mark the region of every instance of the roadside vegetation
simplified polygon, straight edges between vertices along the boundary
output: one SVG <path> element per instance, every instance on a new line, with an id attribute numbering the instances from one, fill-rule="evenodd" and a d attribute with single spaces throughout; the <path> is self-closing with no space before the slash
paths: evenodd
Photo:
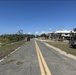
<path id="1" fill-rule="evenodd" d="M 24 40 L 22 41 L 16 42 L 11 44 L 5 45 L 0 47 L 0 59 L 1 59 L 6 56 L 9 56 L 7 55 L 16 49 L 20 46 L 26 43 L 25 42 Z"/>
<path id="2" fill-rule="evenodd" d="M 22 30 L 19 30 L 17 34 L 10 34 L 0 35 L 0 59 L 1 59 L 6 56 L 8 56 L 8 54 L 16 49 L 20 46 L 24 44 L 25 44 L 26 41 L 25 40 L 26 37 L 34 38 L 35 36 L 31 34 L 24 34 L 23 35 Z"/>
<path id="3" fill-rule="evenodd" d="M 76 56 L 76 48 L 70 47 L 69 48 L 68 42 L 45 42 L 56 47 L 66 52 L 68 53 L 66 54 L 71 54 Z"/>

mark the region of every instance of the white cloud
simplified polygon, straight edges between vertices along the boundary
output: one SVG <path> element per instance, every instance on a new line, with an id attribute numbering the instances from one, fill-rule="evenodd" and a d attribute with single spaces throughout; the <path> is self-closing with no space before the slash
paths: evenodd
<path id="1" fill-rule="evenodd" d="M 41 31 L 40 35 L 45 33 L 46 34 L 51 33 L 51 31 Z"/>
<path id="2" fill-rule="evenodd" d="M 35 34 L 38 34 L 40 32 L 36 31 Z"/>
<path id="3" fill-rule="evenodd" d="M 45 31 L 42 31 L 41 34 L 46 33 Z"/>
<path id="4" fill-rule="evenodd" d="M 41 31 L 40 35 L 46 33 L 46 31 Z"/>
<path id="5" fill-rule="evenodd" d="M 28 34 L 33 34 L 30 32 L 28 32 Z"/>

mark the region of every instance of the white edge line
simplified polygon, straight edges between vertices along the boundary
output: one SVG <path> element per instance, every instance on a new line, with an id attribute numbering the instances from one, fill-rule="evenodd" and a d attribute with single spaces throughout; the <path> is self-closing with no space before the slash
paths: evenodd
<path id="1" fill-rule="evenodd" d="M 65 55 L 66 56 L 75 60 L 76 60 L 76 56 L 72 55 L 73 54 L 68 54 L 64 51 L 62 51 L 62 50 L 58 48 L 48 44 L 48 43 L 43 42 L 44 41 L 38 40 L 44 43 L 45 45 L 51 48 L 52 48 L 61 54 Z"/>
<path id="2" fill-rule="evenodd" d="M 4 58 L 0 60 L 0 62 L 1 62 L 5 59 Z"/>
<path id="3" fill-rule="evenodd" d="M 9 54 L 7 55 L 9 56 L 15 52 L 19 49 L 21 48 L 21 46 L 19 47 Z M 6 56 L 0 60 L 0 62 L 1 62 L 8 57 Z"/>
<path id="4" fill-rule="evenodd" d="M 51 48 L 52 48 L 57 51 L 61 54 L 62 54 L 70 58 L 72 58 L 76 60 L 76 56 L 72 55 L 73 54 L 68 54 L 64 51 L 63 51 L 60 49 L 50 45 L 46 43 L 44 43 L 45 45 Z"/>
<path id="5" fill-rule="evenodd" d="M 9 54 L 12 54 L 18 50 L 19 49 L 21 48 L 19 47 L 12 52 Z"/>

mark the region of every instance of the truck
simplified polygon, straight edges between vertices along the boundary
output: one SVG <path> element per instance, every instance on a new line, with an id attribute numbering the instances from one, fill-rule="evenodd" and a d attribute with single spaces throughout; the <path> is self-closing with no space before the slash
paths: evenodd
<path id="1" fill-rule="evenodd" d="M 71 47 L 76 47 L 76 28 L 75 28 L 70 32 L 70 36 L 69 45 Z"/>

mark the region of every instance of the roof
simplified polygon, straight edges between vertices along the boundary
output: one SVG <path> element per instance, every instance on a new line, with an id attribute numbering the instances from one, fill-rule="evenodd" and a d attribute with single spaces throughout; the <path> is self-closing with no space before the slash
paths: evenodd
<path id="1" fill-rule="evenodd" d="M 55 31 L 55 33 L 70 33 L 72 31 L 68 30 L 57 30 L 59 31 Z"/>

